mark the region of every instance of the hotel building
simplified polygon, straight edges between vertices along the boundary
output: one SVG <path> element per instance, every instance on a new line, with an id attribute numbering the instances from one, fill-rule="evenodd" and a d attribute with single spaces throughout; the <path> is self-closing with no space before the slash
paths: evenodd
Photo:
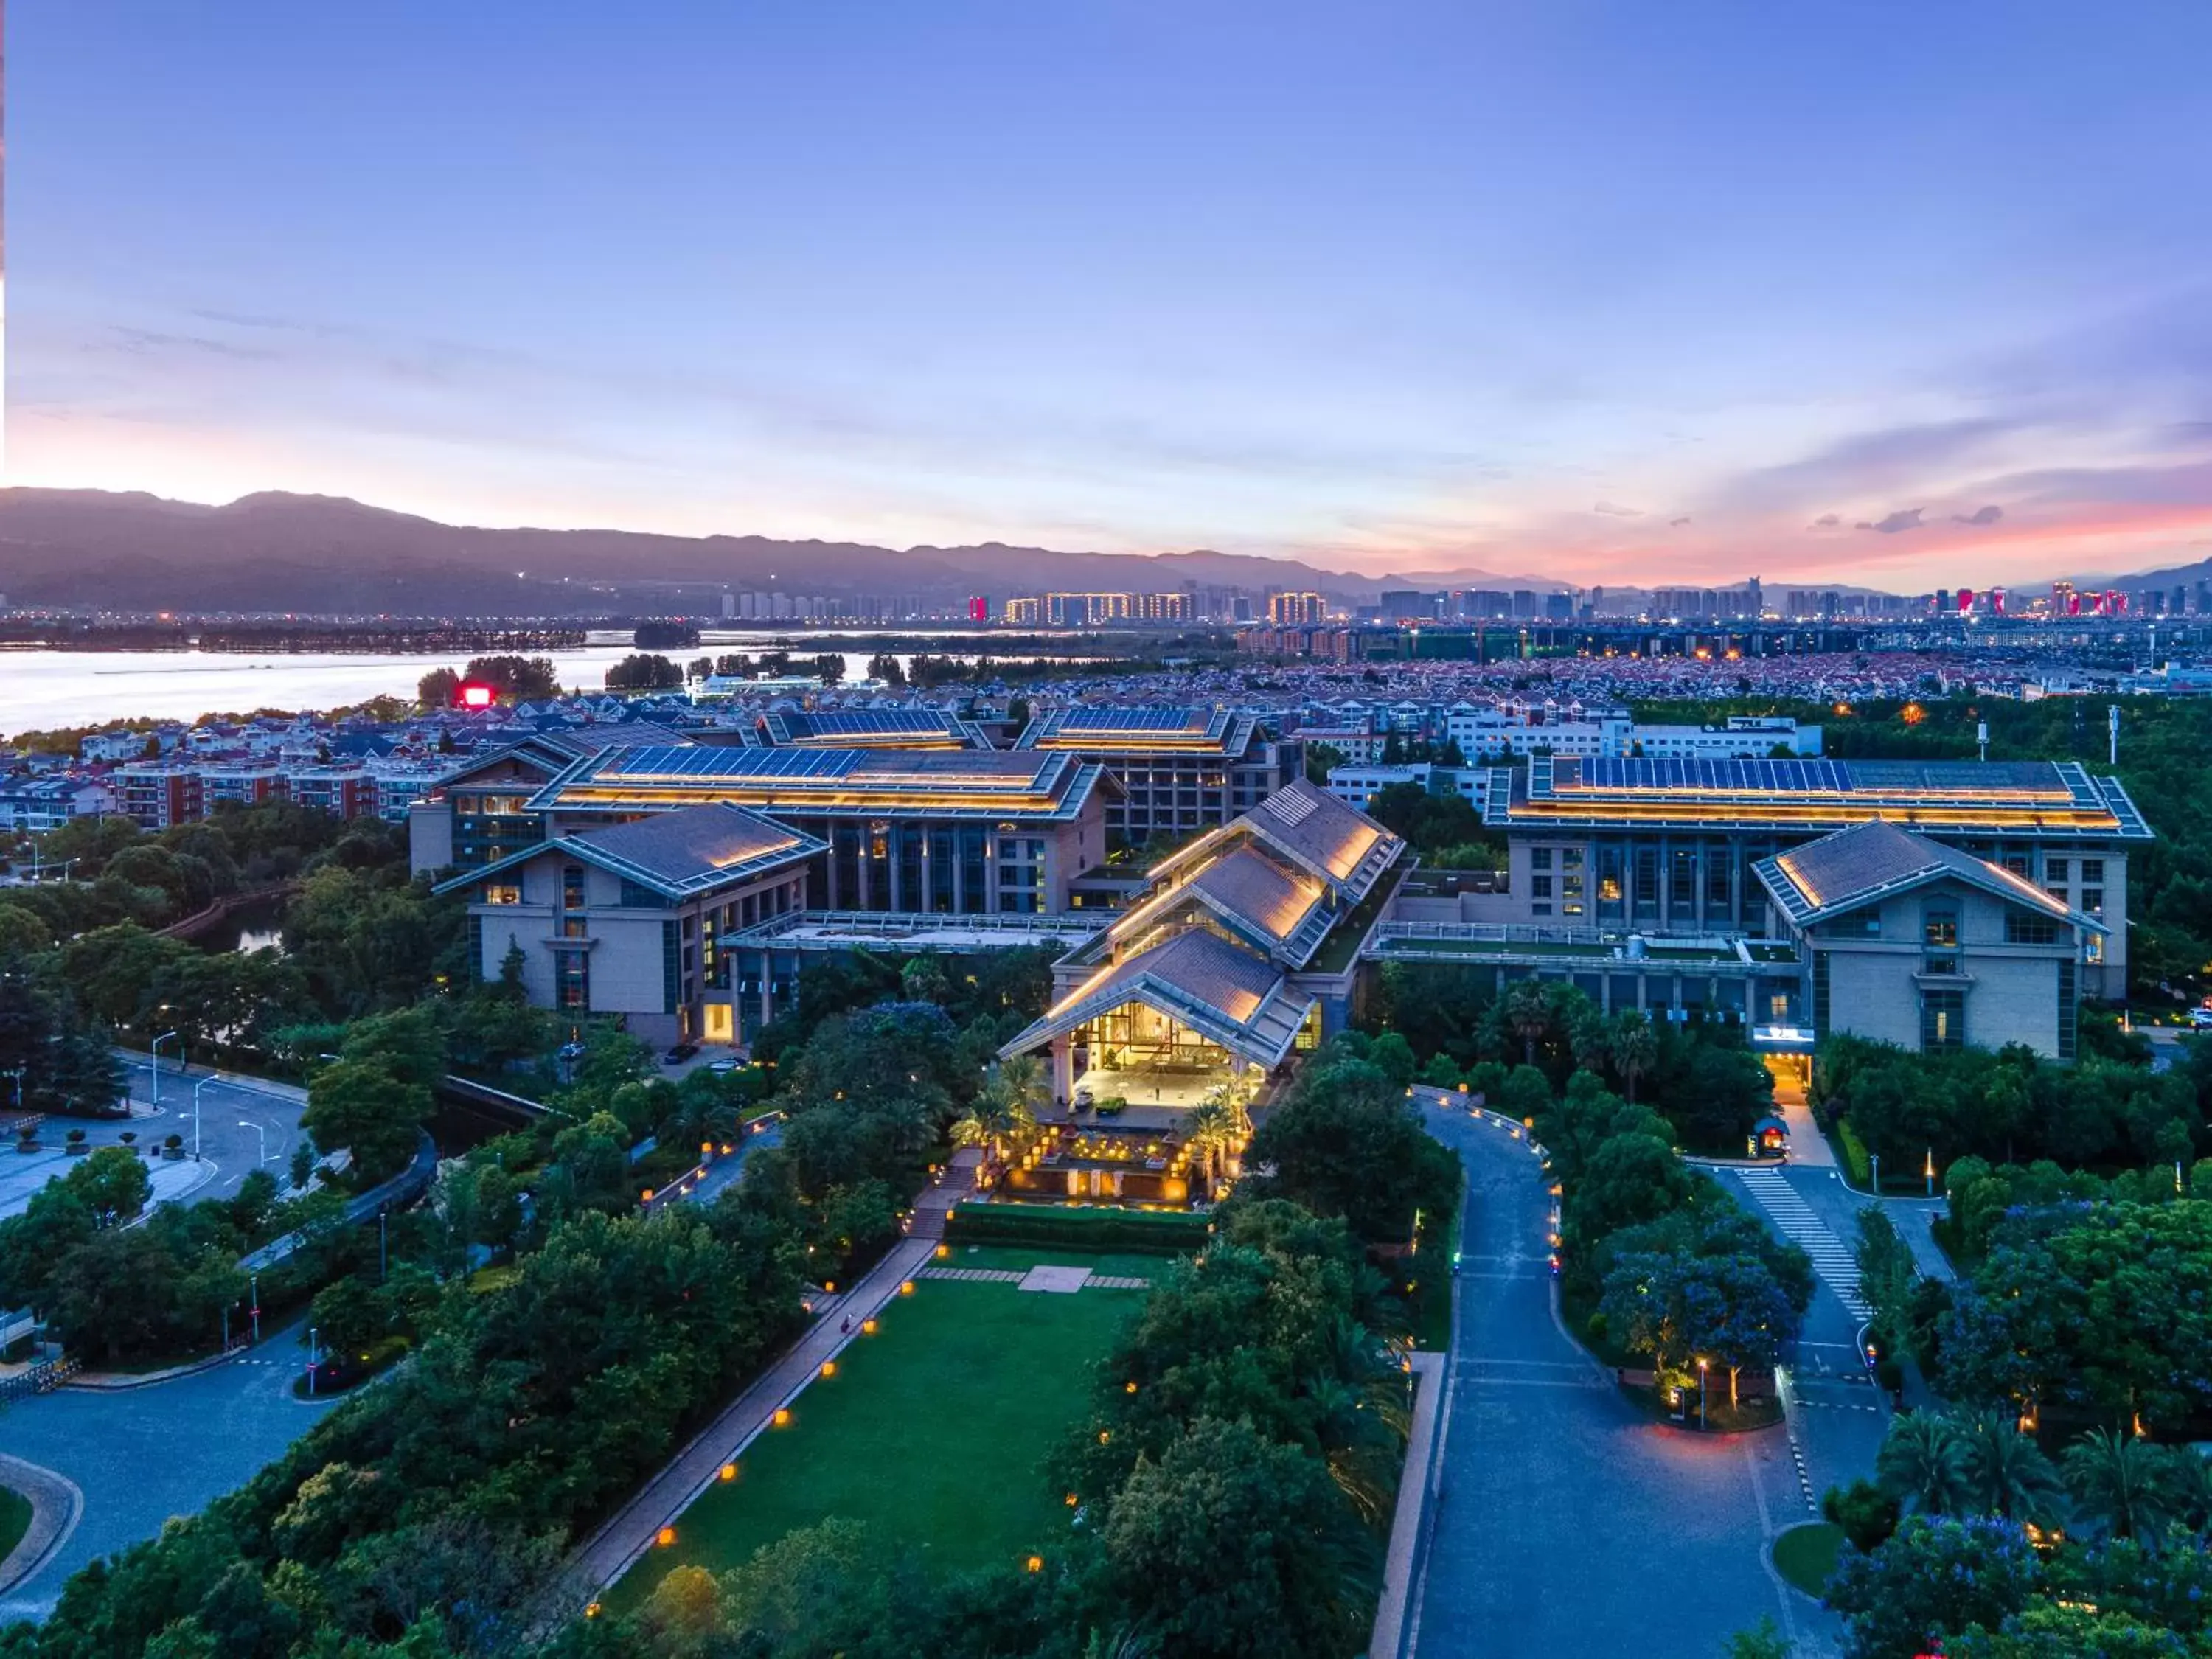
<path id="1" fill-rule="evenodd" d="M 1077 706 L 1037 714 L 1016 742 L 1019 751 L 1070 755 L 1102 768 L 1120 785 L 1120 796 L 1107 802 L 1106 831 L 1119 844 L 1141 844 L 1154 835 L 1182 836 L 1224 824 L 1304 775 L 1304 749 L 1301 738 L 1271 737 L 1255 715 L 1203 708 Z"/>

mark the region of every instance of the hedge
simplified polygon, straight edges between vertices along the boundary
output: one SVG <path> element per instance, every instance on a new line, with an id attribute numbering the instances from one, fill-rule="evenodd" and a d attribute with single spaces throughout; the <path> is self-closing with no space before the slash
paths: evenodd
<path id="1" fill-rule="evenodd" d="M 1184 1254 L 1204 1247 L 1212 1231 L 1207 1217 L 1190 1212 L 981 1202 L 957 1205 L 946 1215 L 945 1237 L 950 1243 Z"/>

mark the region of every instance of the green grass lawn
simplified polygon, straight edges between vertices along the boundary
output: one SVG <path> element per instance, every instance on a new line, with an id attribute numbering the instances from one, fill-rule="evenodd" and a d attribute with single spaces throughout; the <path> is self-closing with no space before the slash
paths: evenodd
<path id="1" fill-rule="evenodd" d="M 1786 1581 L 1811 1597 L 1820 1598 L 1834 1572 L 1844 1536 L 1840 1528 L 1823 1521 L 1790 1528 L 1777 1536 L 1771 1550 L 1776 1568 Z"/>
<path id="2" fill-rule="evenodd" d="M 1042 1458 L 1087 1406 L 1095 1367 L 1146 1293 L 1087 1288 L 1073 1295 L 1022 1291 L 1010 1283 L 925 1280 L 884 1310 L 876 1334 L 857 1338 L 839 1358 L 835 1376 L 815 1381 L 794 1403 L 791 1425 L 765 1431 L 743 1455 L 737 1480 L 715 1486 L 676 1522 L 677 1543 L 651 1551 L 608 1597 L 617 1609 L 639 1602 L 671 1566 L 688 1563 L 725 1571 L 788 1532 L 835 1516 L 862 1522 L 885 1543 L 913 1547 L 932 1562 L 955 1570 L 1018 1562 L 1032 1552 L 1048 1554 L 1069 1526 L 1069 1512 L 1039 1469 Z M 1025 1251 L 955 1249 L 946 1265 L 1018 1266 Z M 1097 1270 L 1118 1273 L 1122 1262 L 1046 1252 L 1036 1260 L 1089 1262 Z"/>
<path id="3" fill-rule="evenodd" d="M 0 1486 L 0 1560 L 4 1560 L 21 1540 L 28 1528 L 33 1510 L 29 1500 L 12 1489 Z"/>

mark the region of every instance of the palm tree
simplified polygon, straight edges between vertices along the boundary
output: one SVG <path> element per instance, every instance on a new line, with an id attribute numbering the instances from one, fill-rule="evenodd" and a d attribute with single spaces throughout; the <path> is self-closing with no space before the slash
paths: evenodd
<path id="1" fill-rule="evenodd" d="M 1190 1114 L 1184 1125 L 1185 1143 L 1202 1157 L 1208 1198 L 1212 1198 L 1216 1188 L 1217 1159 L 1224 1159 L 1239 1138 L 1236 1112 L 1216 1091 Z"/>
<path id="2" fill-rule="evenodd" d="M 2029 1524 L 2053 1524 L 2062 1511 L 2066 1490 L 2049 1457 L 2003 1413 L 1984 1411 L 1967 1420 L 1960 1431 L 1967 1484 L 1974 1506 L 1981 1512 Z"/>
<path id="3" fill-rule="evenodd" d="M 1019 1056 L 1001 1062 L 994 1077 L 981 1089 L 969 1113 L 951 1126 L 950 1135 L 957 1146 L 988 1145 L 994 1159 L 1002 1160 L 1005 1137 L 1034 1127 L 1035 1121 L 1030 1102 L 1041 1070 L 1033 1057 Z"/>
<path id="4" fill-rule="evenodd" d="M 1877 1481 L 1882 1491 L 1896 1499 L 1906 1511 L 1933 1515 L 1954 1514 L 1967 1507 L 1970 1501 L 1962 1443 L 1954 1424 L 1938 1413 L 1918 1412 L 1900 1416 L 1893 1422 L 1876 1455 Z"/>
<path id="5" fill-rule="evenodd" d="M 1534 1065 L 1535 1044 L 1549 1027 L 1551 1011 L 1549 1000 L 1540 982 L 1534 980 L 1516 981 L 1508 988 L 1501 1004 L 1505 1022 L 1524 1044 L 1524 1063 Z"/>
<path id="6" fill-rule="evenodd" d="M 1607 1036 L 1611 1063 L 1622 1079 L 1626 1101 L 1635 1103 L 1637 1081 L 1656 1064 L 1657 1048 L 1656 1033 L 1647 1016 L 1638 1009 L 1624 1009 L 1614 1015 Z"/>
<path id="7" fill-rule="evenodd" d="M 2099 1428 L 2069 1448 L 2063 1458 L 2065 1485 L 2073 1497 L 2075 1514 L 2106 1537 L 2137 1539 L 2154 1547 L 2166 1527 L 2182 1518 L 2190 1499 L 2174 1454 L 2125 1433 Z M 2201 1467 L 2203 1459 L 2188 1454 Z"/>

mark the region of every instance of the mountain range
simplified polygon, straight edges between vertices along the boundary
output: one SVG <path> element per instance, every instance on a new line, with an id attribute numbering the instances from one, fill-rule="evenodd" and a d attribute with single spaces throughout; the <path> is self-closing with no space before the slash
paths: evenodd
<path id="1" fill-rule="evenodd" d="M 136 493 L 16 488 L 0 490 L 0 592 L 15 606 L 150 611 L 539 616 L 599 614 L 675 605 L 712 611 L 719 587 L 825 595 L 918 595 L 934 600 L 1060 591 L 1168 591 L 1183 585 L 1319 590 L 1340 603 L 1370 602 L 1389 588 L 1498 587 L 1555 590 L 1558 581 L 1463 569 L 1375 577 L 1320 569 L 1304 562 L 1201 550 L 1152 556 L 1064 551 L 1001 544 L 895 549 L 866 544 L 722 535 L 696 538 L 616 530 L 558 530 L 457 526 L 343 498 L 269 492 L 211 507 Z"/>

